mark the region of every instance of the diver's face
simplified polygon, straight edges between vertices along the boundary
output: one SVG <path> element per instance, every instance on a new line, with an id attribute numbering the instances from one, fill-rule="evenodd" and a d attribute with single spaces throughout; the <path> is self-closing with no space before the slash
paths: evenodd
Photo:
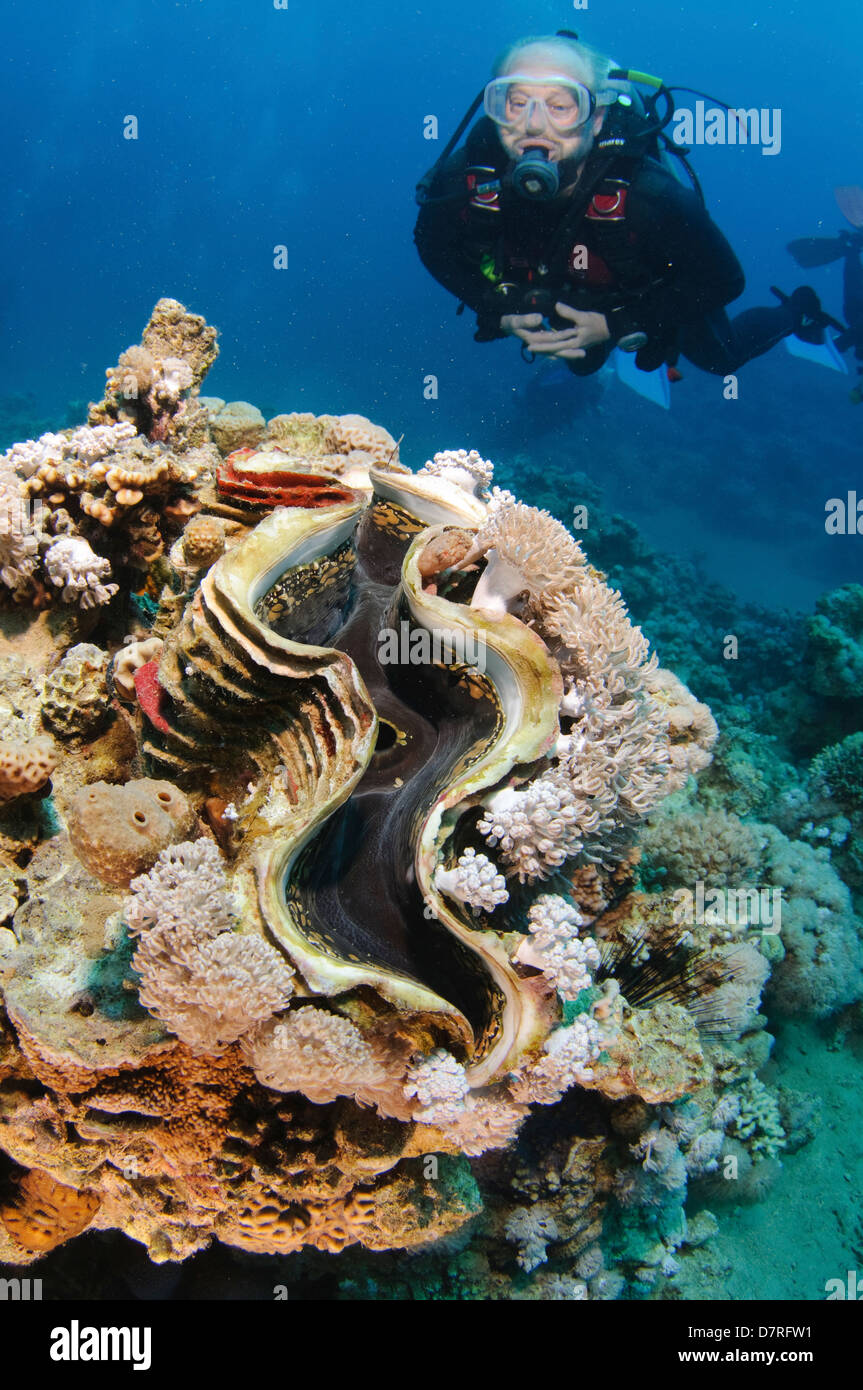
<path id="1" fill-rule="evenodd" d="M 521 80 L 511 86 L 507 94 L 506 124 L 499 126 L 498 131 L 503 147 L 512 158 L 517 159 L 529 148 L 545 148 L 549 161 L 556 162 L 571 159 L 585 159 L 590 152 L 604 121 L 604 108 L 598 111 L 584 123 L 574 126 L 577 116 L 577 101 L 571 89 L 548 82 L 549 78 L 561 74 L 559 57 L 526 59 L 516 55 L 509 70 L 521 73 Z M 573 74 L 574 81 L 586 84 L 585 75 Z"/>

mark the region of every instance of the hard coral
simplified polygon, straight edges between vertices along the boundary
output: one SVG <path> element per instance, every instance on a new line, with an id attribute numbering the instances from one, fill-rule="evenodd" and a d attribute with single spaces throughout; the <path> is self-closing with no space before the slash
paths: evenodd
<path id="1" fill-rule="evenodd" d="M 29 795 L 42 789 L 48 781 L 57 763 L 57 757 L 52 741 L 46 738 L 38 738 L 25 741 L 5 739 L 0 740 L 0 803 L 6 803 L 20 796 Z"/>
<path id="2" fill-rule="evenodd" d="M 809 774 L 811 787 L 817 793 L 834 802 L 850 813 L 863 810 L 863 732 L 858 732 L 823 750 L 812 762 Z"/>
<path id="3" fill-rule="evenodd" d="M 34 1168 L 24 1174 L 18 1185 L 14 1200 L 0 1209 L 0 1220 L 17 1245 L 29 1252 L 42 1254 L 55 1248 L 87 1228 L 101 1205 L 96 1193 L 76 1190 L 55 1181 L 49 1174 Z"/>
<path id="4" fill-rule="evenodd" d="M 202 381 L 218 353 L 216 330 L 208 326 L 200 316 L 190 314 L 175 300 L 163 299 L 158 302 L 144 331 L 141 344 L 128 349 L 121 355 L 117 366 L 108 370 L 106 395 L 102 402 L 90 407 L 89 423 L 98 426 L 120 418 L 133 422 L 135 430 L 153 440 L 175 440 L 190 444 L 202 443 L 206 437 L 207 415 L 194 401 Z"/>
<path id="5" fill-rule="evenodd" d="M 77 603 L 82 609 L 86 609 L 107 604 L 120 587 L 115 583 L 106 584 L 101 582 L 111 574 L 110 562 L 94 552 L 86 540 L 80 537 L 63 536 L 54 541 L 45 554 L 44 563 L 48 579 L 54 587 L 61 589 L 60 597 L 64 603 Z"/>
<path id="6" fill-rule="evenodd" d="M 185 562 L 197 570 L 209 568 L 225 553 L 225 525 L 218 517 L 196 515 L 188 523 L 182 535 L 182 551 Z"/>
<path id="7" fill-rule="evenodd" d="M 100 782 L 83 787 L 73 796 L 67 817 L 70 840 L 78 858 L 102 881 L 120 887 L 128 887 L 134 877 L 150 867 L 166 847 L 186 839 L 197 818 L 185 796 L 168 782 L 141 779 L 118 786 Z"/>
<path id="8" fill-rule="evenodd" d="M 45 679 L 41 711 L 43 720 L 55 734 L 62 738 L 81 737 L 95 732 L 109 715 L 106 678 L 108 659 L 107 653 L 91 643 L 80 643 L 70 649 L 56 667 Z"/>
<path id="9" fill-rule="evenodd" d="M 832 591 L 817 600 L 815 615 L 807 620 L 809 645 L 804 657 L 811 673 L 812 686 L 817 694 L 833 699 L 858 700 L 863 689 L 863 585 L 852 583 Z"/>
<path id="10" fill-rule="evenodd" d="M 225 405 L 211 420 L 210 425 L 211 436 L 222 454 L 229 455 L 245 447 L 255 447 L 263 438 L 266 427 L 266 421 L 260 411 L 254 406 L 244 401 L 236 401 Z"/>

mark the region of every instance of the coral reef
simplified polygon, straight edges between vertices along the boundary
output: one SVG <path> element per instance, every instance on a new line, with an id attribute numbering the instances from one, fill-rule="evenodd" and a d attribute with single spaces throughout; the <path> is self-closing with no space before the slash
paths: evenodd
<path id="1" fill-rule="evenodd" d="M 806 658 L 815 692 L 831 699 L 860 700 L 863 687 L 863 585 L 848 584 L 821 597 L 816 604 L 816 613 L 808 622 L 808 647 Z"/>
<path id="2" fill-rule="evenodd" d="M 688 1192 L 722 1203 L 727 1159 L 753 1194 L 781 1174 L 780 1155 L 813 1132 L 811 1108 L 760 1078 L 772 1046 L 761 1005 L 824 1017 L 862 997 L 863 956 L 852 902 L 824 846 L 805 843 L 802 816 L 832 797 L 838 815 L 858 815 L 853 741 L 815 759 L 805 801 L 786 805 L 788 834 L 764 819 L 774 788 L 803 791 L 777 748 L 728 755 L 710 709 L 654 655 L 618 591 L 552 511 L 493 485 L 494 467 L 475 450 L 445 450 L 411 473 L 391 433 L 361 416 L 264 415 L 254 405 L 198 395 L 217 351 L 215 331 L 174 300 L 160 300 L 139 344 L 124 351 L 86 425 L 15 444 L 0 464 L 0 570 L 8 651 L 0 676 L 0 1140 L 15 1180 L 0 1187 L 1 1255 L 25 1264 L 86 1230 L 126 1232 L 158 1262 L 183 1260 L 213 1242 L 257 1255 L 411 1250 L 439 1296 L 581 1300 L 659 1296 L 716 1229 L 713 1217 L 687 1215 Z M 782 933 L 769 940 L 718 908 L 681 924 L 674 890 L 782 887 Z M 656 565 L 638 551 L 642 590 L 662 591 Z M 636 553 L 636 539 L 617 526 L 605 544 Z M 849 609 L 821 614 L 851 633 Z"/>

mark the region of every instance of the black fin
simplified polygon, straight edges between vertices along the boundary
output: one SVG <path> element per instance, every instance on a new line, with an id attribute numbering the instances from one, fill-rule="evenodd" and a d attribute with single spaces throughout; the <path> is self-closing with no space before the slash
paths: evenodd
<path id="1" fill-rule="evenodd" d="M 844 258 L 848 248 L 847 242 L 840 238 L 827 238 L 807 237 L 790 242 L 787 248 L 799 266 L 807 269 L 828 265 Z"/>

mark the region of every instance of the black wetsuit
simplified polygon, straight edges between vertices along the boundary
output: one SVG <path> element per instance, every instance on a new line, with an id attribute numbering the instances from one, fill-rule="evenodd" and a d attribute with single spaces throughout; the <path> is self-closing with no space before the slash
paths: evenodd
<path id="1" fill-rule="evenodd" d="M 473 128 L 464 148 L 453 153 L 438 175 L 417 222 L 415 240 L 422 261 L 437 281 L 478 314 L 477 342 L 508 336 L 499 328 L 502 315 L 532 311 L 535 302 L 562 300 L 573 307 L 605 313 L 613 340 L 588 350 L 586 357 L 566 364 L 578 376 L 598 371 L 616 343 L 636 332 L 648 337 L 635 360 L 646 371 L 683 356 L 707 372 L 725 375 L 768 350 L 794 330 L 794 316 L 787 304 L 747 311 L 731 322 L 723 307 L 743 293 L 744 275 L 735 254 L 693 190 L 684 186 L 657 159 L 593 151 L 571 196 L 546 204 L 526 202 L 504 184 L 493 192 L 510 163 L 492 122 L 485 117 Z"/>

